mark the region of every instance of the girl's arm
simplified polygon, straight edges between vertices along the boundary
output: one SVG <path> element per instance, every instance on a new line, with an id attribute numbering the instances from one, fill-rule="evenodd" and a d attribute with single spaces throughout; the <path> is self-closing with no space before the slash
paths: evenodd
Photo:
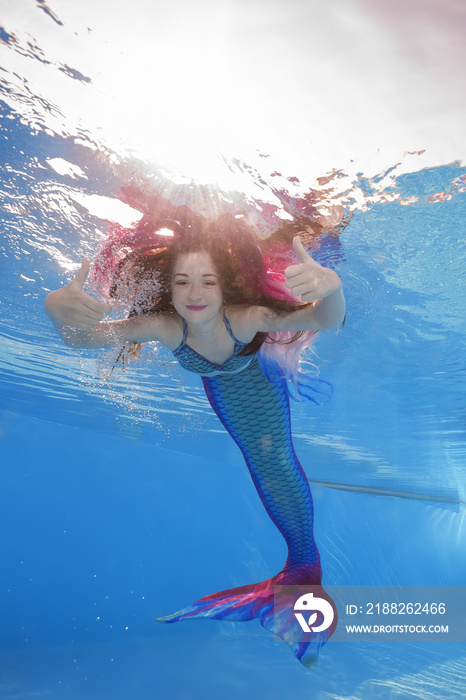
<path id="1" fill-rule="evenodd" d="M 82 290 L 89 272 L 90 264 L 88 260 L 83 260 L 81 267 L 74 279 L 66 286 L 49 294 L 45 301 L 45 309 L 62 340 L 71 347 L 86 348 L 111 347 L 133 342 L 157 341 L 172 348 L 176 347 L 180 335 L 179 324 L 173 316 L 142 316 L 119 321 L 102 322 L 103 315 L 112 311 L 112 307 L 99 302 Z"/>
<path id="2" fill-rule="evenodd" d="M 265 332 L 278 331 L 308 331 L 328 329 L 336 327 L 342 323 L 345 317 L 346 305 L 339 276 L 331 269 L 322 267 L 307 254 L 298 235 L 293 240 L 293 247 L 301 262 L 285 269 L 286 285 L 294 296 L 301 297 L 302 306 L 297 305 L 296 310 L 281 314 L 269 308 L 256 306 L 239 311 L 236 325 L 241 335 L 249 337 L 259 331 Z"/>

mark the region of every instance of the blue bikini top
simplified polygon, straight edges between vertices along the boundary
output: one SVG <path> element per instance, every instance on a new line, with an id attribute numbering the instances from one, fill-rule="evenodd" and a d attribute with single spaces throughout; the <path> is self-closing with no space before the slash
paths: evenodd
<path id="1" fill-rule="evenodd" d="M 183 337 L 181 343 L 173 352 L 173 354 L 184 369 L 205 376 L 211 376 L 235 374 L 246 368 L 256 356 L 243 356 L 239 355 L 240 351 L 248 344 L 240 342 L 234 335 L 229 322 L 224 314 L 224 322 L 228 332 L 234 343 L 234 350 L 232 356 L 220 365 L 212 362 L 198 353 L 186 343 L 187 331 L 187 325 L 183 318 Z"/>
<path id="2" fill-rule="evenodd" d="M 296 368 L 292 377 L 288 377 L 286 371 L 275 362 L 266 359 L 259 354 L 244 356 L 239 354 L 246 344 L 235 338 L 227 318 L 224 315 L 224 322 L 230 336 L 234 342 L 234 350 L 232 356 L 220 365 L 213 363 L 186 344 L 187 330 L 186 323 L 183 319 L 183 337 L 179 346 L 172 353 L 183 368 L 206 377 L 224 377 L 237 374 L 253 363 L 259 363 L 266 377 L 271 383 L 282 384 L 289 396 L 295 399 L 300 397 L 308 399 L 319 405 L 326 403 L 332 395 L 332 385 L 328 382 L 308 375 Z"/>

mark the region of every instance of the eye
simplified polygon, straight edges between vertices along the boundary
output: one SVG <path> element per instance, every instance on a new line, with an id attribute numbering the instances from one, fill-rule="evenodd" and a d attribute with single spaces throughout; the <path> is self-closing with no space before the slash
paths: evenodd
<path id="1" fill-rule="evenodd" d="M 187 280 L 181 279 L 177 279 L 179 280 L 175 280 L 174 284 L 177 286 L 185 286 L 188 284 Z"/>
<path id="2" fill-rule="evenodd" d="M 206 286 L 214 287 L 217 284 L 215 280 L 206 280 L 204 283 L 205 287 Z"/>

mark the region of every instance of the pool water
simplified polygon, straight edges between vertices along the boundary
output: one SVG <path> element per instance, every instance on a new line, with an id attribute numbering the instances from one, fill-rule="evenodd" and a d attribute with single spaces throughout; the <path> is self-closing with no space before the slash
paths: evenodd
<path id="1" fill-rule="evenodd" d="M 0 474 L 1 561 L 0 696 L 3 700 L 32 697 L 197 700 L 207 698 L 310 698 L 319 700 L 458 699 L 465 697 L 466 651 L 465 643 L 327 643 L 314 670 L 308 671 L 256 621 L 235 623 L 201 620 L 166 627 L 154 621 L 209 593 L 268 578 L 282 568 L 286 547 L 262 508 L 241 457 L 209 407 L 197 377 L 180 370 L 169 353 L 151 345 L 127 371 L 110 373 L 115 351 L 73 351 L 61 345 L 42 309 L 46 294 L 71 278 L 83 256 L 92 257 L 112 224 L 128 225 L 134 213 L 127 204 L 127 183 L 156 183 L 174 198 L 193 196 L 195 203 L 237 201 L 255 211 L 262 202 L 282 216 L 287 206 L 305 206 L 304 192 L 313 192 L 322 211 L 344 210 L 350 221 L 337 237 L 323 231 L 314 252 L 317 259 L 334 267 L 342 278 L 349 310 L 343 331 L 321 333 L 312 360 L 334 387 L 334 398 L 322 408 L 297 402 L 292 405 L 295 447 L 312 486 L 316 512 L 315 529 L 326 585 L 466 585 L 464 382 L 466 247 L 463 233 L 466 210 L 466 170 L 459 155 L 449 160 L 414 151 L 377 169 L 378 162 L 325 170 L 326 182 L 300 173 L 297 162 L 285 164 L 278 151 L 261 160 L 249 150 L 250 160 L 225 157 L 215 187 L 196 186 L 176 168 L 105 143 L 98 125 L 84 129 L 66 109 L 91 89 L 86 70 L 75 69 L 64 45 L 54 44 L 40 22 L 48 21 L 57 37 L 74 26 L 81 42 L 91 41 L 66 4 L 26 3 L 1 31 L 5 61 L 0 128 L 2 227 L 0 402 L 1 469 Z M 47 101 L 38 75 L 56 66 L 74 89 L 57 104 Z M 29 27 L 29 44 L 21 42 L 21 23 Z M 98 11 L 88 19 L 99 27 Z"/>

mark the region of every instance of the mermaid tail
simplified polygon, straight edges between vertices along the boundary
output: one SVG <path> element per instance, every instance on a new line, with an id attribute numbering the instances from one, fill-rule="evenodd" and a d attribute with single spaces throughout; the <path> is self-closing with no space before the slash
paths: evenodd
<path id="1" fill-rule="evenodd" d="M 276 596 L 277 586 L 280 586 L 280 573 L 278 575 L 259 583 L 226 590 L 201 598 L 189 606 L 171 615 L 156 620 L 160 622 L 171 623 L 189 619 L 203 618 L 241 622 L 258 618 L 262 626 L 275 634 L 288 644 L 298 660 L 310 670 L 316 665 L 320 647 L 324 645 L 334 631 L 337 621 L 336 615 L 329 628 L 315 633 L 304 633 L 295 619 L 294 608 L 297 598 L 295 587 L 291 590 L 287 587 Z M 327 600 L 334 610 L 333 602 L 321 587 L 312 586 L 313 592 L 318 591 L 318 596 Z"/>
<path id="2" fill-rule="evenodd" d="M 288 554 L 285 566 L 276 576 L 262 582 L 223 591 L 203 598 L 174 614 L 158 620 L 169 623 L 192 618 L 206 618 L 236 621 L 244 621 L 258 618 L 263 626 L 286 641 L 297 658 L 308 667 L 315 665 L 319 648 L 325 643 L 335 627 L 336 622 L 326 630 L 314 633 L 305 632 L 297 625 L 293 608 L 297 592 L 285 594 L 274 603 L 275 587 L 301 586 L 318 587 L 320 597 L 330 600 L 321 587 L 321 572 L 320 559 L 313 533 L 313 503 L 308 480 L 295 454 L 292 442 L 288 393 L 283 378 L 278 374 L 266 377 L 256 357 L 251 362 L 243 371 L 234 374 L 202 377 L 207 396 L 217 415 L 242 452 L 259 496 L 270 517 L 286 541 Z"/>

